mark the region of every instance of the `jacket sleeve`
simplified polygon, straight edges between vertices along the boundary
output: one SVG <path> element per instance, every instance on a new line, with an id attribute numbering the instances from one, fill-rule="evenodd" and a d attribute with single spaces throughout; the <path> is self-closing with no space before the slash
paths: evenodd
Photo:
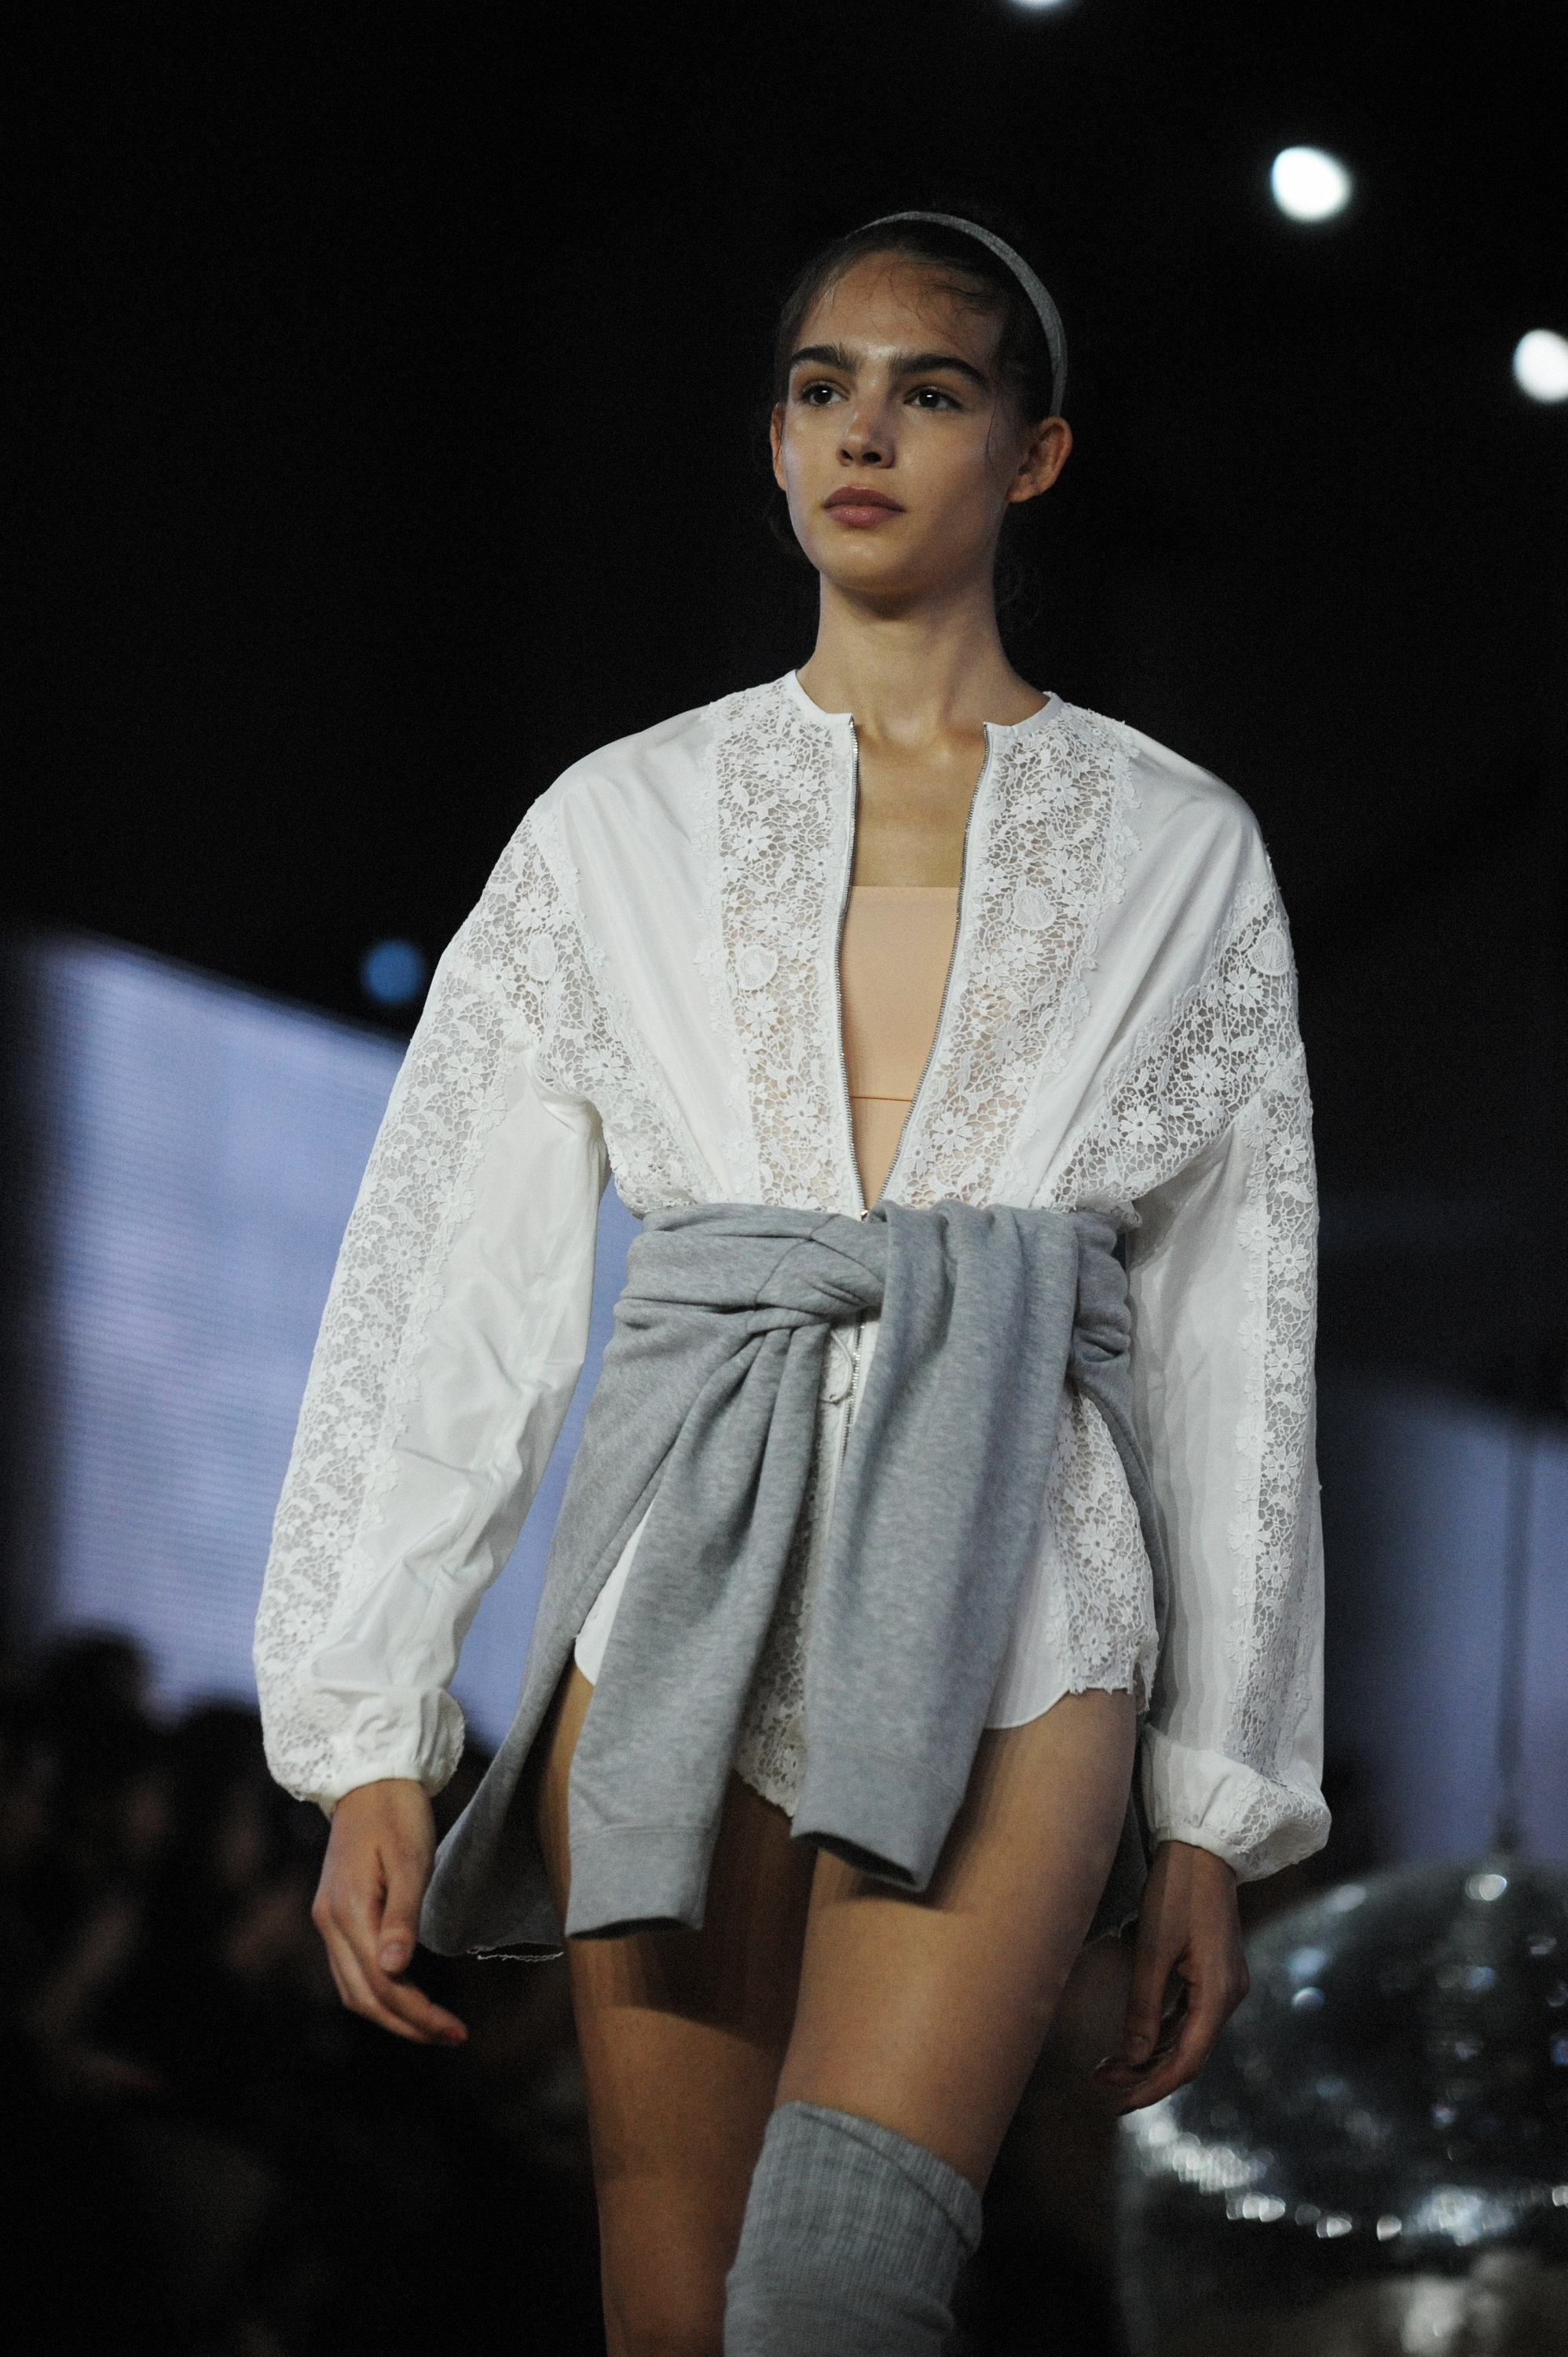
<path id="1" fill-rule="evenodd" d="M 1329 1821 L 1320 1794 L 1323 1597 L 1313 1392 L 1316 1215 L 1308 1097 L 1292 994 L 1287 1036 L 1262 1082 L 1180 1173 L 1140 1199 L 1130 1254 L 1134 1396 L 1165 1529 L 1172 1581 L 1168 1628 L 1144 1739 L 1144 1790 L 1155 1840 L 1179 1839 L 1215 1851 L 1246 1880 L 1269 1874 L 1321 1848 Z"/>
<path id="2" fill-rule="evenodd" d="M 539 1052 L 567 970 L 569 922 L 541 861 L 528 854 L 526 825 L 441 963 L 364 1176 L 325 1311 L 274 1529 L 253 1649 L 270 1763 L 289 1791 L 328 1805 L 359 1783 L 410 1776 L 435 1792 L 453 1772 L 464 1740 L 462 1716 L 448 1690 L 461 1644 L 485 1588 L 506 1563 L 562 1424 L 586 1352 L 597 1209 L 607 1175 L 607 1152 L 596 1107 L 549 1081 Z"/>

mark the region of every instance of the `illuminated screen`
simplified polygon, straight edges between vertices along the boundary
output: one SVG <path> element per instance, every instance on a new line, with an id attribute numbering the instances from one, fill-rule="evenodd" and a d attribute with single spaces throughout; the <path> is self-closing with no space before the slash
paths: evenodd
<path id="1" fill-rule="evenodd" d="M 25 1325 L 35 1448 L 36 1543 L 22 1548 L 21 1623 L 32 1635 L 82 1625 L 124 1631 L 145 1648 L 164 1708 L 214 1695 L 253 1699 L 250 1638 L 273 1518 L 337 1249 L 403 1052 L 400 1043 L 107 943 L 44 940 L 21 952 L 24 1087 L 33 1145 Z M 510 1720 L 555 1512 L 636 1228 L 611 1189 L 602 1213 L 591 1354 L 561 1442 L 510 1566 L 486 1599 L 467 1642 L 457 1690 L 477 1734 L 493 1743 Z"/>

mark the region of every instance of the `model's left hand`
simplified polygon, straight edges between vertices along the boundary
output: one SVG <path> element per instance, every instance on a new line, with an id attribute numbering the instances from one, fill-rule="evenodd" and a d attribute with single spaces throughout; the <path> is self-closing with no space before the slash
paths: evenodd
<path id="1" fill-rule="evenodd" d="M 1232 1868 L 1211 1853 L 1179 1841 L 1162 1845 L 1151 1868 L 1137 1927 L 1131 1988 L 1122 2046 L 1096 2068 L 1100 2083 L 1124 2093 L 1117 2111 L 1124 2113 L 1154 2104 L 1196 2077 L 1224 2024 L 1249 1990 Z"/>

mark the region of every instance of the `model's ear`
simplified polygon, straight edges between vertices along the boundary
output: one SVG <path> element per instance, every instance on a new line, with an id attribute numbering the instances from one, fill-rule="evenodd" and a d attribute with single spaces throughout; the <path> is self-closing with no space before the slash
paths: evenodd
<path id="1" fill-rule="evenodd" d="M 1007 496 L 1009 503 L 1022 503 L 1047 490 L 1058 476 L 1071 450 L 1073 439 L 1070 427 L 1062 417 L 1049 417 L 1033 426 Z"/>
<path id="2" fill-rule="evenodd" d="M 782 448 L 784 411 L 782 404 L 776 404 L 771 414 L 769 430 L 774 477 L 780 489 L 784 489 L 784 477 L 782 466 Z"/>

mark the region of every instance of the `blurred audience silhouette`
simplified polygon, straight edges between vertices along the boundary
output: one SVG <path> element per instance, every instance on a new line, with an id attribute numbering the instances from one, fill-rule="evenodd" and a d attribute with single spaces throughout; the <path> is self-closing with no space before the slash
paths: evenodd
<path id="1" fill-rule="evenodd" d="M 417 1977 L 470 2025 L 459 2052 L 407 2046 L 342 2010 L 308 1914 L 327 1833 L 318 1811 L 291 1801 L 268 1777 L 256 1715 L 229 1703 L 206 1704 L 169 1728 L 149 1713 L 143 1658 L 123 1636 L 81 1634 L 60 1642 L 29 1678 L 0 1682 L 0 2087 L 9 2132 L 0 2151 L 0 2194 L 15 2312 L 31 2317 L 30 2350 L 136 2357 L 398 2357 L 431 2347 L 602 2353 L 595 2215 L 585 2118 L 564 1967 L 418 1957 Z M 1048 2311 L 1058 2357 L 1106 2357 L 1115 2346 L 1110 2237 L 1115 2121 L 1087 2072 L 1114 2037 L 1127 1964 L 1116 1943 L 1101 1943 L 1078 1970 L 988 2190 L 986 2238 L 961 2288 L 959 2343 L 966 2357 L 1024 2357 Z M 1351 1794 L 1336 1791 L 1342 1821 L 1329 1856 L 1246 1895 L 1254 1922 L 1358 1859 Z M 444 1829 L 474 1790 L 486 1757 L 472 1748 L 436 1807 Z"/>
<path id="2" fill-rule="evenodd" d="M 199 1707 L 170 1730 L 149 1715 L 142 1658 L 124 1638 L 85 1634 L 59 1644 L 32 1678 L 0 1690 L 0 2067 L 8 2129 L 0 2165 L 14 2313 L 30 2316 L 29 2347 L 203 2357 L 388 2357 L 433 2345 L 600 2352 L 596 2231 L 585 2121 L 564 1971 L 419 1959 L 422 1975 L 471 2026 L 466 2050 L 436 2053 L 402 2044 L 341 2009 L 308 1915 L 327 1827 L 270 1781 L 255 1715 L 226 1703 Z M 473 1756 L 441 1802 L 448 1823 L 483 1767 Z"/>

